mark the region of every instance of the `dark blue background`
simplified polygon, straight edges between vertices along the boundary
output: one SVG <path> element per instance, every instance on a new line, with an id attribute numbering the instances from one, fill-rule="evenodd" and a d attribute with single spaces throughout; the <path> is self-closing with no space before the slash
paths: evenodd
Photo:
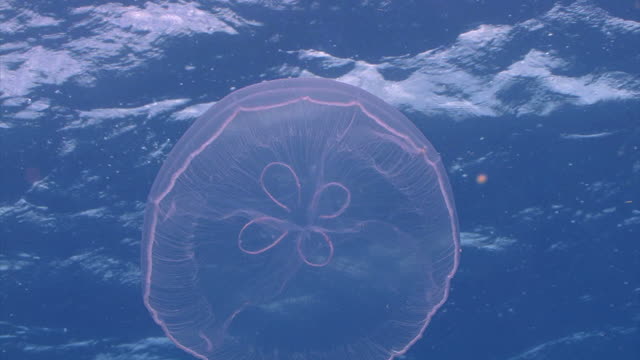
<path id="1" fill-rule="evenodd" d="M 232 90 L 267 79 L 294 76 L 323 76 L 363 87 L 403 110 L 440 152 L 449 173 L 456 200 L 463 240 L 462 262 L 448 302 L 435 317 L 421 341 L 406 355 L 406 359 L 639 359 L 640 350 L 640 3 L 632 0 L 602 1 L 417 0 L 413 1 L 137 1 L 105 3 L 93 1 L 6 1 L 0 3 L 0 109 L 0 359 L 190 359 L 165 339 L 142 305 L 139 278 L 139 242 L 145 198 L 164 157 L 198 114 Z M 222 27 L 215 19 L 224 19 L 235 32 L 210 31 Z M 475 182 L 477 174 L 488 174 L 485 185 Z M 467 41 L 475 33 L 483 40 Z M 402 97 L 402 90 L 416 97 Z"/>

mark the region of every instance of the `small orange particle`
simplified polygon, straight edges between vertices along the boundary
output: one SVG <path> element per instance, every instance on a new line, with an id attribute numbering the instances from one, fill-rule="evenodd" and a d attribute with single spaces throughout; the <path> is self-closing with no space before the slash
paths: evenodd
<path id="1" fill-rule="evenodd" d="M 488 180 L 488 176 L 485 174 L 481 173 L 476 176 L 476 182 L 479 184 L 483 184 L 487 182 Z"/>

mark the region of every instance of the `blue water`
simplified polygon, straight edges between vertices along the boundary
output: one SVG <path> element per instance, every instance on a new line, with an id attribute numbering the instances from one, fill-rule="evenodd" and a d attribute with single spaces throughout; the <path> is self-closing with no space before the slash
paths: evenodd
<path id="1" fill-rule="evenodd" d="M 234 89 L 269 79 L 317 75 L 359 86 L 401 109 L 437 148 L 449 173 L 459 215 L 463 253 L 450 297 L 405 359 L 640 359 L 640 80 L 640 2 L 632 0 L 608 1 L 449 1 L 433 0 L 411 1 L 157 1 L 153 2 L 29 1 L 4 0 L 0 10 L 0 360 L 45 359 L 192 359 L 167 340 L 142 304 L 139 263 L 142 216 L 149 188 L 167 153 L 201 112 Z"/>

